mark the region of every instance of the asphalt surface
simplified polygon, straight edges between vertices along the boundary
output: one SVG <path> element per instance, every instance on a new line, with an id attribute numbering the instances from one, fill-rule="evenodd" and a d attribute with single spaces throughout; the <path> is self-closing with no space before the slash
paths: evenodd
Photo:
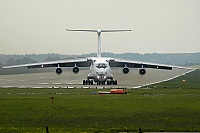
<path id="1" fill-rule="evenodd" d="M 64 70 L 63 74 L 59 75 L 56 75 L 55 71 L 42 73 L 32 73 L 22 74 L 4 75 L 0 75 L 0 87 L 3 88 L 15 87 L 18 88 L 49 88 L 135 88 L 146 85 L 171 79 L 175 77 L 179 76 L 190 71 L 191 70 L 185 69 L 180 69 L 176 68 L 171 71 L 172 70 L 163 70 L 147 69 L 147 74 L 143 76 L 139 75 L 138 73 L 138 69 L 131 69 L 129 74 L 124 74 L 122 73 L 122 69 L 118 69 L 112 70 L 112 74 L 114 75 L 114 79 L 118 81 L 118 85 L 113 86 L 107 85 L 82 85 L 82 80 L 87 78 L 85 77 L 89 74 L 89 70 L 82 70 L 77 74 L 73 74 L 73 72 L 69 70 Z"/>

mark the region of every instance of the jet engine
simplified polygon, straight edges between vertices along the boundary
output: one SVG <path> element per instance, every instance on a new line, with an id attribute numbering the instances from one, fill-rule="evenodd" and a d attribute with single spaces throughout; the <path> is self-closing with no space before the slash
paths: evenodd
<path id="1" fill-rule="evenodd" d="M 142 69 L 139 69 L 139 74 L 143 76 L 144 75 L 146 74 L 146 70 L 144 68 L 140 68 Z"/>
<path id="2" fill-rule="evenodd" d="M 73 73 L 75 74 L 79 73 L 79 69 L 76 65 L 74 68 L 73 66 Z"/>
<path id="3" fill-rule="evenodd" d="M 129 68 L 128 67 L 124 67 L 122 71 L 124 75 L 125 74 L 128 74 L 129 72 Z"/>
<path id="4" fill-rule="evenodd" d="M 61 75 L 62 73 L 62 69 L 58 67 L 57 69 L 56 67 L 56 73 L 57 75 Z"/>

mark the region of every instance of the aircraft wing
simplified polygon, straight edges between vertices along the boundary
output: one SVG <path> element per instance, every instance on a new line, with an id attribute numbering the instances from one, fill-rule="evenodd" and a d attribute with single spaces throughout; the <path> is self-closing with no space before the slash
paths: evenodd
<path id="1" fill-rule="evenodd" d="M 168 70 L 172 70 L 172 68 L 177 67 L 175 68 L 185 69 L 189 69 L 185 67 L 176 66 L 161 64 L 160 64 L 145 62 L 131 60 L 117 59 L 112 59 L 114 60 L 110 60 L 110 67 L 122 67 L 137 68 L 146 68 L 161 69 Z"/>
<path id="2" fill-rule="evenodd" d="M 77 59 L 63 60 L 53 61 L 47 62 L 43 62 L 28 64 L 19 65 L 9 66 L 5 66 L 2 68 L 16 68 L 20 67 L 35 68 L 39 68 L 54 67 L 75 67 L 73 66 L 82 67 L 90 67 L 91 63 L 90 60 L 89 60 L 86 58 L 80 58 L 82 59 Z"/>

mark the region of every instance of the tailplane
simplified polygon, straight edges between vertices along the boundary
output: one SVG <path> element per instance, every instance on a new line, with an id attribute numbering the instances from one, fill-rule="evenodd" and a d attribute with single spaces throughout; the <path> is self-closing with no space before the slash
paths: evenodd
<path id="1" fill-rule="evenodd" d="M 96 32 L 98 36 L 98 40 L 97 51 L 97 57 L 100 58 L 101 56 L 101 32 L 119 32 L 132 31 L 130 30 L 77 30 L 65 29 L 68 31 L 75 31 L 88 32 Z"/>

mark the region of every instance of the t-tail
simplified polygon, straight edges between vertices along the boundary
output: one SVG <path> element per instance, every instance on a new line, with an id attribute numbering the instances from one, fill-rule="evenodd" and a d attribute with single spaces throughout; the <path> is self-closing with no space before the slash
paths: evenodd
<path id="1" fill-rule="evenodd" d="M 101 58 L 101 33 L 104 32 L 119 32 L 130 31 L 132 30 L 98 30 L 100 29 L 96 30 L 77 30 L 65 29 L 68 31 L 75 31 L 90 32 L 96 32 L 98 36 L 98 40 L 97 51 L 97 57 L 100 58 Z"/>

